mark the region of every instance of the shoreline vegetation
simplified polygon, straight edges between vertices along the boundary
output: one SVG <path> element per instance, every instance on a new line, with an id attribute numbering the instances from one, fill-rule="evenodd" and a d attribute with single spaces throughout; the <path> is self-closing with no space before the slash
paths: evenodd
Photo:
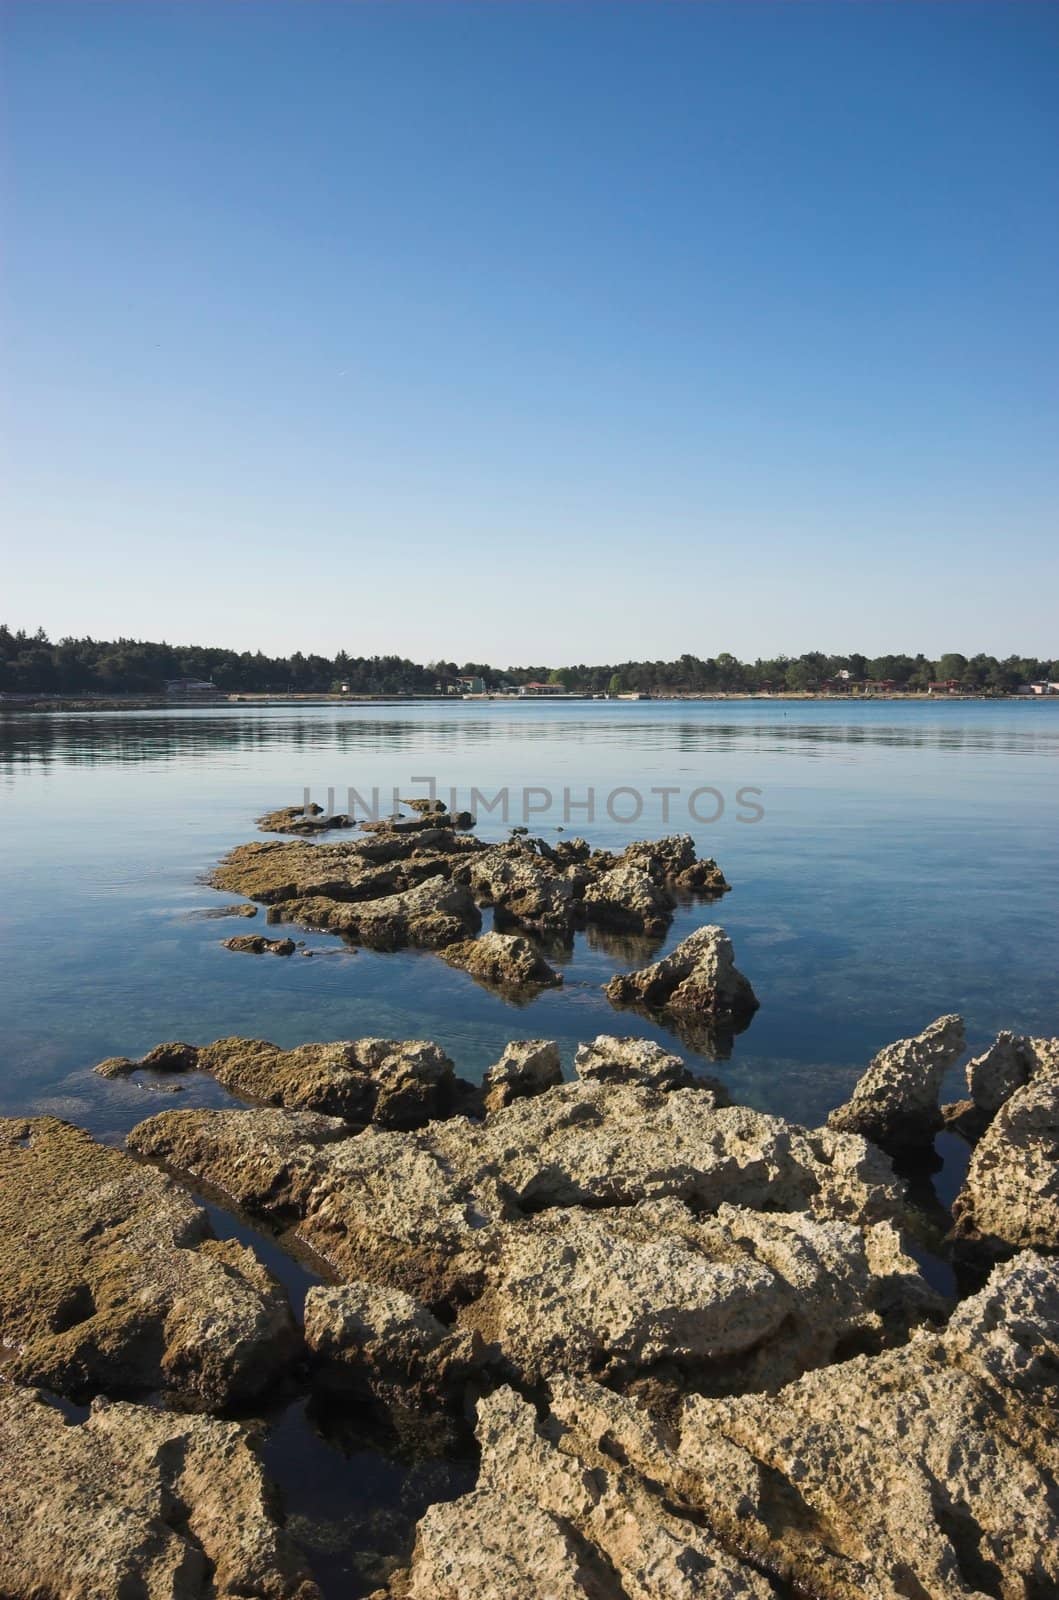
<path id="1" fill-rule="evenodd" d="M 32 634 L 0 624 L 0 704 L 40 709 L 148 709 L 160 704 L 222 702 L 269 703 L 511 698 L 699 700 L 763 698 L 812 699 L 1059 696 L 1059 661 L 1013 655 L 1002 660 L 987 654 L 881 655 L 808 653 L 743 662 L 727 652 L 704 658 L 686 653 L 673 660 L 551 667 L 540 665 L 498 668 L 479 662 L 432 661 L 423 665 L 395 655 L 363 657 L 340 651 L 332 658 L 312 653 L 277 657 L 220 648 L 132 640 L 50 639 L 42 628 Z"/>

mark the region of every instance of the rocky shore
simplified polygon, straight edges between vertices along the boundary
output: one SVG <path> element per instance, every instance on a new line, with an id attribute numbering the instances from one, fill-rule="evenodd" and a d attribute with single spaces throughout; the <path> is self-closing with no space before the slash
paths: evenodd
<path id="1" fill-rule="evenodd" d="M 374 1600 L 1042 1600 L 1059 1592 L 1059 1043 L 1006 1033 L 966 1064 L 967 1099 L 943 1105 L 943 1089 L 966 1052 L 962 1018 L 949 1015 L 879 1051 L 826 1126 L 811 1128 L 733 1102 L 724 1085 L 653 1041 L 603 1034 L 577 1048 L 570 1077 L 552 1040 L 513 1038 L 476 1083 L 434 1041 L 363 1038 L 283 1047 L 262 1039 L 168 1040 L 138 1059 L 110 1057 L 95 1068 L 104 1080 L 212 1078 L 226 1105 L 164 1111 L 137 1123 L 121 1150 L 53 1117 L 0 1119 L 0 1593 L 7 1600 L 320 1600 L 321 1591 L 265 1473 L 260 1453 L 269 1408 L 306 1394 L 367 1424 L 416 1430 L 476 1456 L 474 1486 L 454 1500 L 434 1495 Z M 296 839 L 239 846 L 216 871 L 215 883 L 304 926 L 330 926 L 386 949 L 417 942 L 511 999 L 560 981 L 542 948 L 587 926 L 651 938 L 669 927 L 679 894 L 720 893 L 724 878 L 682 838 L 594 853 L 584 841 L 481 843 L 462 821 L 423 807 L 339 844 Z M 710 924 L 608 986 L 608 998 L 687 1035 L 743 1027 L 758 1003 L 723 929 Z M 944 1128 L 968 1142 L 970 1166 L 950 1214 L 923 1199 L 935 1135 Z M 283 1253 L 316 1264 L 301 1314 L 264 1261 Z M 214 1236 L 202 1194 L 245 1219 L 244 1242 Z M 306 817 L 293 807 L 269 821 L 297 833 Z M 483 908 L 507 925 L 480 933 Z"/>

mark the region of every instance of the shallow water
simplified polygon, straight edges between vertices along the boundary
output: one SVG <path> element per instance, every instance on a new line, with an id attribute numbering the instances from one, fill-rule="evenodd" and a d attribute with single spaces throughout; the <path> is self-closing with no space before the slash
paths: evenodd
<path id="1" fill-rule="evenodd" d="M 511 791 L 510 822 L 521 822 L 522 789 L 551 791 L 552 807 L 528 820 L 534 833 L 583 833 L 596 845 L 689 830 L 703 853 L 716 856 L 734 888 L 718 903 L 681 907 L 666 946 L 705 921 L 722 921 L 762 1006 L 719 1070 L 738 1099 L 813 1124 L 842 1099 L 875 1049 L 950 1010 L 963 1013 L 974 1046 L 999 1030 L 1058 1032 L 1059 703 L 985 702 L 482 703 L 205 709 L 113 714 L 0 714 L 0 1015 L 4 1021 L 0 1113 L 55 1112 L 118 1141 L 135 1121 L 165 1105 L 226 1102 L 216 1085 L 192 1079 L 175 1099 L 160 1085 L 104 1081 L 89 1070 L 103 1055 L 139 1055 L 161 1039 L 250 1034 L 283 1043 L 369 1034 L 437 1039 L 465 1076 L 477 1077 L 512 1036 L 555 1037 L 569 1065 L 577 1042 L 604 1031 L 651 1036 L 695 1060 L 669 1033 L 607 1003 L 601 984 L 642 955 L 580 936 L 562 964 L 566 984 L 517 1009 L 428 954 L 350 952 L 328 935 L 303 935 L 313 959 L 241 956 L 221 948 L 221 939 L 265 923 L 209 920 L 198 913 L 229 900 L 199 881 L 225 849 L 254 836 L 253 817 L 304 794 L 345 807 L 347 789 L 408 794 L 423 793 L 428 774 L 466 806 L 472 789 Z M 430 1497 L 461 1491 L 468 1469 L 388 1450 L 310 1416 L 300 1400 L 276 1420 L 267 1450 L 296 1518 L 315 1517 L 313 1554 L 331 1593 L 359 1593 Z M 714 823 L 689 816 L 690 793 L 715 788 L 725 805 Z M 959 1174 L 959 1140 L 945 1140 L 938 1190 L 946 1201 Z M 581 801 L 595 790 L 597 819 L 576 808 L 564 822 L 563 789 Z M 479 825 L 486 838 L 507 835 L 499 813 Z M 717 812 L 716 796 L 698 795 L 699 816 Z M 674 788 L 667 828 L 659 788 Z M 746 822 L 753 800 L 765 814 Z"/>

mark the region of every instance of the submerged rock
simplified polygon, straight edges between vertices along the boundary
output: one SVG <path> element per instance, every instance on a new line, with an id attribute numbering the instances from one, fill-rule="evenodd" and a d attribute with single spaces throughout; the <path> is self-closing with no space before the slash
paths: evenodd
<path id="1" fill-rule="evenodd" d="M 419 1127 L 436 1117 L 451 1115 L 475 1100 L 474 1086 L 456 1077 L 451 1059 L 432 1041 L 402 1041 L 370 1038 L 301 1045 L 287 1051 L 268 1041 L 231 1037 L 200 1047 L 185 1044 L 158 1046 L 138 1062 L 111 1057 L 94 1069 L 106 1077 L 124 1076 L 142 1069 L 207 1072 L 232 1093 L 246 1099 L 301 1110 L 316 1111 L 357 1124 L 372 1123 L 394 1129 Z"/>
<path id="2" fill-rule="evenodd" d="M 4 1371 L 17 1382 L 42 1385 L 63 1394 L 134 1393 L 166 1388 L 212 1408 L 252 1396 L 265 1389 L 295 1354 L 299 1341 L 284 1291 L 249 1250 L 235 1242 L 212 1239 L 206 1214 L 168 1177 L 92 1140 L 86 1132 L 50 1118 L 0 1119 L 0 1343 L 5 1348 Z"/>
<path id="3" fill-rule="evenodd" d="M 234 1423 L 98 1399 L 84 1423 L 71 1426 L 33 1391 L 0 1385 L 0 1593 L 26 1600 L 114 1600 L 117 1596 L 148 1600 L 320 1600 L 319 1591 L 275 1518 L 272 1491 L 244 1430 Z"/>
<path id="4" fill-rule="evenodd" d="M 861 1134 L 886 1150 L 928 1148 L 943 1123 L 938 1099 L 944 1075 L 959 1059 L 965 1047 L 964 1024 L 958 1015 L 941 1016 L 920 1034 L 885 1047 L 873 1059 L 855 1087 L 851 1099 L 831 1113 L 828 1120 L 831 1127 Z"/>
<path id="5" fill-rule="evenodd" d="M 482 1086 L 484 1110 L 488 1113 L 498 1110 L 517 1099 L 531 1097 L 562 1082 L 562 1068 L 558 1047 L 554 1042 L 545 1040 L 521 1040 L 509 1042 L 498 1061 L 485 1072 Z"/>
<path id="6" fill-rule="evenodd" d="M 139 1070 L 167 1073 L 181 1073 L 195 1069 L 198 1063 L 200 1052 L 198 1047 L 183 1041 L 168 1041 L 154 1047 L 142 1058 L 135 1060 L 125 1057 L 110 1057 L 100 1062 L 94 1069 L 97 1074 L 109 1078 L 125 1077 Z"/>
<path id="7" fill-rule="evenodd" d="M 306 806 L 291 806 L 267 813 L 257 819 L 257 827 L 264 832 L 295 834 L 315 834 L 332 830 L 350 828 L 355 825 L 354 817 L 344 813 L 329 815 L 318 805 L 311 803 Z"/>
<path id="8" fill-rule="evenodd" d="M 606 994 L 616 1006 L 633 1005 L 660 1015 L 718 1018 L 744 1023 L 759 1005 L 750 983 L 735 966 L 731 942 L 722 927 L 712 925 L 696 930 L 659 961 L 636 972 L 614 977 L 606 986 Z"/>
<path id="9" fill-rule="evenodd" d="M 490 931 L 477 938 L 448 945 L 440 952 L 443 960 L 453 966 L 461 968 L 486 985 L 508 991 L 522 991 L 559 986 L 563 983 L 562 975 L 550 967 L 528 938 Z"/>
<path id="10" fill-rule="evenodd" d="M 279 956 L 289 956 L 294 954 L 296 947 L 295 942 L 289 938 L 272 939 L 260 934 L 229 937 L 222 942 L 225 948 L 233 951 L 257 954 L 271 954 Z"/>

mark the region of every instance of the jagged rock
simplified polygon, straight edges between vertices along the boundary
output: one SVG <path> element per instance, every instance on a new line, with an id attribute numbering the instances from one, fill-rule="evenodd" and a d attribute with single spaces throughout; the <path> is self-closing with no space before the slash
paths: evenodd
<path id="1" fill-rule="evenodd" d="M 257 827 L 264 832 L 291 834 L 314 834 L 332 830 L 350 828 L 355 825 L 353 817 L 343 813 L 327 815 L 320 806 L 311 803 L 306 806 L 291 806 L 267 813 L 257 819 Z"/>
<path id="2" fill-rule="evenodd" d="M 243 1206 L 279 1223 L 294 1222 L 297 1235 L 346 1279 L 360 1278 L 400 1288 L 436 1307 L 478 1293 L 498 1233 L 512 1221 L 555 1207 L 629 1206 L 670 1195 L 707 1214 L 731 1199 L 748 1208 L 808 1212 L 815 1217 L 867 1222 L 901 1215 L 903 1194 L 885 1157 L 857 1137 L 823 1129 L 807 1131 L 744 1107 L 719 1107 L 709 1088 L 659 1090 L 593 1081 L 559 1085 L 531 1099 L 521 1098 L 475 1124 L 459 1117 L 402 1135 L 369 1129 L 353 1138 L 336 1139 L 332 1120 L 279 1112 L 171 1112 L 149 1119 L 130 1134 L 130 1147 L 227 1188 Z"/>
<path id="3" fill-rule="evenodd" d="M 963 1187 L 953 1205 L 955 1237 L 993 1249 L 1009 1246 L 1059 1247 L 1059 1072 L 1042 1071 L 1010 1096 L 1001 1106 L 974 1151 Z"/>
<path id="4" fill-rule="evenodd" d="M 249 1100 L 340 1117 L 349 1122 L 399 1129 L 421 1126 L 433 1118 L 450 1115 L 473 1100 L 474 1086 L 456 1077 L 451 1059 L 434 1042 L 367 1039 L 306 1044 L 286 1051 L 268 1041 L 230 1037 L 200 1047 L 184 1044 L 158 1046 L 137 1063 L 124 1058 L 109 1058 L 94 1069 L 106 1077 L 123 1076 L 144 1068 L 165 1071 L 199 1070 L 208 1073 L 231 1092 Z"/>
<path id="5" fill-rule="evenodd" d="M 162 1388 L 184 1393 L 199 1403 L 217 1407 L 256 1394 L 274 1379 L 297 1350 L 298 1339 L 284 1291 L 249 1250 L 235 1242 L 212 1239 L 206 1214 L 169 1178 L 93 1141 L 87 1133 L 51 1118 L 0 1119 L 0 1343 L 7 1348 L 4 1371 L 17 1382 L 42 1385 L 64 1394 L 141 1392 Z"/>
<path id="6" fill-rule="evenodd" d="M 319 1600 L 319 1591 L 273 1516 L 272 1490 L 242 1428 L 234 1423 L 97 1399 L 87 1420 L 74 1427 L 33 1392 L 0 1385 L 0 1593 L 23 1600 L 206 1600 Z"/>
<path id="7" fill-rule="evenodd" d="M 653 1041 L 631 1037 L 624 1038 L 600 1034 L 590 1043 L 579 1045 L 575 1055 L 575 1070 L 581 1079 L 612 1083 L 638 1084 L 651 1088 L 705 1088 L 711 1092 L 717 1105 L 730 1104 L 726 1089 L 717 1079 L 691 1071 L 680 1057 L 666 1051 Z"/>
<path id="8" fill-rule="evenodd" d="M 487 1070 L 483 1079 L 483 1108 L 489 1114 L 518 1099 L 534 1096 L 562 1082 L 562 1068 L 558 1047 L 554 1042 L 543 1040 L 509 1041 L 498 1061 Z"/>
<path id="9" fill-rule="evenodd" d="M 1032 1038 L 1005 1031 L 1001 1033 L 986 1051 L 969 1061 L 966 1067 L 966 1078 L 974 1106 L 987 1118 L 991 1118 L 1014 1092 L 1040 1073 L 1059 1075 L 1059 1039 Z"/>
<path id="10" fill-rule="evenodd" d="M 296 948 L 295 942 L 289 938 L 272 939 L 260 934 L 229 937 L 222 942 L 225 948 L 233 951 L 258 954 L 268 953 L 279 956 L 291 956 Z"/>
<path id="11" fill-rule="evenodd" d="M 587 920 L 601 926 L 659 936 L 666 932 L 672 919 L 674 904 L 673 896 L 646 872 L 635 866 L 621 864 L 602 874 L 586 888 L 583 898 L 584 913 Z"/>
<path id="12" fill-rule="evenodd" d="M 539 1427 L 532 1406 L 509 1388 L 501 1388 L 478 1403 L 478 1434 L 481 1451 L 480 1475 L 475 1490 L 455 1501 L 432 1506 L 419 1523 L 410 1569 L 390 1586 L 392 1600 L 570 1600 L 774 1600 L 771 1584 L 649 1488 L 645 1476 L 626 1464 L 597 1415 L 607 1412 L 606 1391 L 589 1384 L 583 1388 L 601 1397 L 597 1409 L 572 1385 L 564 1384 L 567 1407 L 562 1420 L 551 1416 Z M 652 1459 L 667 1458 L 660 1444 Z"/>
<path id="13" fill-rule="evenodd" d="M 943 1311 L 888 1223 L 866 1231 L 848 1222 L 816 1222 L 802 1215 L 763 1215 L 723 1204 L 714 1216 L 698 1219 L 682 1202 L 668 1199 L 600 1211 L 552 1210 L 499 1230 L 481 1294 L 459 1312 L 459 1326 L 473 1328 L 498 1348 L 521 1380 L 531 1384 L 565 1371 L 622 1383 L 664 1366 L 699 1385 L 776 1388 L 808 1368 L 832 1359 L 843 1341 L 879 1342 L 890 1329 L 906 1337 L 910 1323 Z"/>
<path id="14" fill-rule="evenodd" d="M 997 1271 L 982 1292 L 961 1306 L 944 1333 L 919 1333 L 904 1347 L 809 1373 L 777 1394 L 710 1400 L 692 1396 L 685 1405 L 679 1445 L 683 1488 L 721 1540 L 732 1542 L 794 1589 L 827 1600 L 892 1600 L 896 1596 L 1039 1597 L 1059 1591 L 1059 1521 L 1056 1364 L 1059 1294 L 1056 1262 L 1028 1255 Z"/>
<path id="15" fill-rule="evenodd" d="M 338 933 L 350 941 L 375 949 L 392 950 L 412 946 L 436 950 L 474 935 L 481 927 L 481 916 L 468 889 L 439 875 L 398 893 L 378 898 L 349 902 L 321 896 L 290 900 L 283 905 L 283 917 L 303 926 Z"/>
<path id="16" fill-rule="evenodd" d="M 618 861 L 646 872 L 657 882 L 667 884 L 688 892 L 718 895 L 728 891 L 730 886 L 713 858 L 698 859 L 694 842 L 689 834 L 664 837 L 655 841 L 637 841 L 626 847 Z"/>
<path id="17" fill-rule="evenodd" d="M 460 968 L 487 985 L 501 989 L 515 991 L 559 986 L 563 983 L 562 975 L 550 967 L 528 938 L 490 931 L 477 938 L 448 945 L 439 953 L 448 964 Z"/>
<path id="18" fill-rule="evenodd" d="M 832 1112 L 827 1120 L 832 1128 L 859 1133 L 885 1149 L 928 1147 L 942 1124 L 938 1095 L 946 1072 L 957 1062 L 965 1047 L 964 1024 L 958 1015 L 941 1016 L 918 1036 L 898 1041 L 878 1052 L 860 1078 L 849 1101 Z"/>
<path id="19" fill-rule="evenodd" d="M 390 1405 L 406 1407 L 461 1401 L 469 1379 L 481 1371 L 486 1358 L 485 1347 L 476 1332 L 450 1331 L 421 1302 L 400 1291 L 360 1282 L 337 1286 L 313 1287 L 305 1297 L 305 1337 L 317 1375 L 333 1386 L 361 1389 Z"/>
<path id="20" fill-rule="evenodd" d="M 607 995 L 615 1005 L 635 1005 L 655 1013 L 746 1020 L 759 1005 L 750 983 L 735 967 L 731 942 L 722 927 L 712 925 L 696 930 L 659 961 L 636 972 L 614 977 L 606 986 Z"/>
<path id="21" fill-rule="evenodd" d="M 535 849 L 532 843 L 514 839 L 502 845 L 492 847 L 479 854 L 468 854 L 454 866 L 454 877 L 468 885 L 480 904 L 494 906 L 512 921 L 544 933 L 567 934 L 573 928 L 578 912 L 578 901 L 574 885 L 565 875 L 563 869 L 550 862 Z"/>

